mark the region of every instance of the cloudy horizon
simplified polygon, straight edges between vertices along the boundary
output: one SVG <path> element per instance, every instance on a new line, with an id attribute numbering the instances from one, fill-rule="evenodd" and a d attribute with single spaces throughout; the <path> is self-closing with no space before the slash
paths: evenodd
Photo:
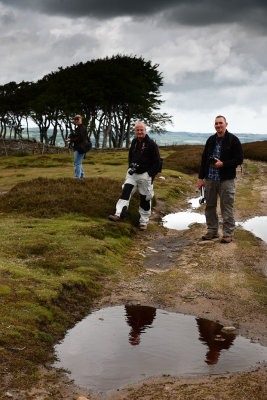
<path id="1" fill-rule="evenodd" d="M 154 64 L 159 64 L 158 70 L 162 73 L 164 85 L 161 89 L 162 98 L 165 102 L 161 110 L 173 116 L 173 126 L 168 125 L 166 129 L 174 131 L 203 132 L 214 132 L 214 117 L 219 114 L 225 115 L 228 121 L 230 131 L 238 133 L 267 133 L 265 124 L 267 112 L 267 27 L 266 23 L 267 11 L 267 2 L 263 0 L 232 0 L 228 6 L 222 0 L 168 0 L 164 1 L 154 0 L 127 2 L 120 0 L 75 0 L 0 0 L 1 64 L 1 84 L 13 81 L 35 81 L 61 66 L 66 67 L 79 62 L 119 54 L 140 56 Z"/>

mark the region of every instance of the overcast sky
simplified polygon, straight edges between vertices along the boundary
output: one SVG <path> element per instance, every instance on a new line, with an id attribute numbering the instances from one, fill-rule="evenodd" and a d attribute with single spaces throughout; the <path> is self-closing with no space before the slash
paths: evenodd
<path id="1" fill-rule="evenodd" d="M 35 81 L 61 66 L 65 67 L 78 62 L 119 54 L 141 56 L 155 64 L 159 64 L 159 70 L 163 74 L 164 85 L 161 90 L 162 98 L 165 102 L 162 110 L 172 115 L 174 125 L 166 127 L 172 131 L 214 132 L 214 117 L 219 114 L 225 115 L 229 124 L 229 131 L 240 133 L 267 133 L 267 0 L 162 0 L 0 0 L 0 30 L 1 34 L 0 47 L 1 56 L 0 67 L 0 85 L 12 81 Z"/>

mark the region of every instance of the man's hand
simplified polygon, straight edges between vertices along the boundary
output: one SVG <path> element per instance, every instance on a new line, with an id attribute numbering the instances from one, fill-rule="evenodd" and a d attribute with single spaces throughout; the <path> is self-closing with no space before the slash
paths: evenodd
<path id="1" fill-rule="evenodd" d="M 215 157 L 215 158 L 217 161 L 214 165 L 213 163 L 213 167 L 216 168 L 221 168 L 223 166 L 223 162 L 219 160 L 219 159 Z"/>
<path id="2" fill-rule="evenodd" d="M 204 180 L 202 179 L 198 179 L 197 186 L 200 191 L 200 188 L 203 186 L 205 186 Z"/>

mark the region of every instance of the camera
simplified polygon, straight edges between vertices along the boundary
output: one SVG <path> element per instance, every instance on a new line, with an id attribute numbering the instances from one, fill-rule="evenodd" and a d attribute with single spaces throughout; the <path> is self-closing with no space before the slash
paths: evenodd
<path id="1" fill-rule="evenodd" d="M 129 167 L 128 173 L 131 175 L 132 175 L 136 172 L 139 167 L 139 164 L 135 163 L 131 163 Z"/>
<path id="2" fill-rule="evenodd" d="M 204 187 L 202 186 L 200 189 L 200 193 L 199 204 L 201 205 L 205 203 L 206 202 L 205 195 Z"/>
<path id="3" fill-rule="evenodd" d="M 216 160 L 213 156 L 210 156 L 209 159 L 210 164 L 212 164 L 212 165 L 216 163 L 217 162 L 217 158 Z"/>

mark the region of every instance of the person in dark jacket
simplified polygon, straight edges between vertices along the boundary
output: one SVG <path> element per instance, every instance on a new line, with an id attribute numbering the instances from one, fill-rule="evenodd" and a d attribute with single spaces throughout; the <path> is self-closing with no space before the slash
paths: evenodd
<path id="1" fill-rule="evenodd" d="M 116 210 L 115 215 L 110 215 L 109 219 L 114 222 L 119 222 L 124 220 L 129 204 L 131 198 L 137 189 L 139 190 L 140 198 L 139 215 L 140 213 L 139 226 L 139 230 L 146 230 L 151 212 L 151 201 L 154 195 L 153 186 L 153 181 L 156 175 L 159 170 L 161 161 L 158 147 L 154 141 L 146 134 L 146 127 L 144 123 L 138 122 L 135 127 L 136 138 L 134 138 L 131 144 L 129 152 L 129 169 L 128 169 L 121 196 L 116 205 Z"/>
<path id="2" fill-rule="evenodd" d="M 74 122 L 76 126 L 75 131 L 66 141 L 71 143 L 73 147 L 74 151 L 74 166 L 75 178 L 84 178 L 85 176 L 84 171 L 82 165 L 82 161 L 85 157 L 86 151 L 88 151 L 89 147 L 89 145 L 87 131 L 86 127 L 82 123 L 82 119 L 81 115 L 76 115 L 74 118 Z"/>
<path id="3" fill-rule="evenodd" d="M 215 126 L 216 134 L 208 138 L 202 156 L 202 160 L 200 168 L 198 183 L 198 190 L 204 185 L 205 189 L 206 208 L 205 212 L 207 227 L 207 233 L 201 238 L 204 240 L 211 240 L 218 237 L 219 220 L 217 213 L 217 198 L 220 197 L 220 205 L 223 222 L 223 236 L 221 240 L 222 243 L 231 243 L 233 236 L 235 227 L 234 210 L 235 185 L 236 171 L 236 167 L 242 164 L 243 160 L 243 152 L 241 144 L 238 138 L 227 130 L 227 122 L 225 117 L 218 115 L 215 120 Z"/>

